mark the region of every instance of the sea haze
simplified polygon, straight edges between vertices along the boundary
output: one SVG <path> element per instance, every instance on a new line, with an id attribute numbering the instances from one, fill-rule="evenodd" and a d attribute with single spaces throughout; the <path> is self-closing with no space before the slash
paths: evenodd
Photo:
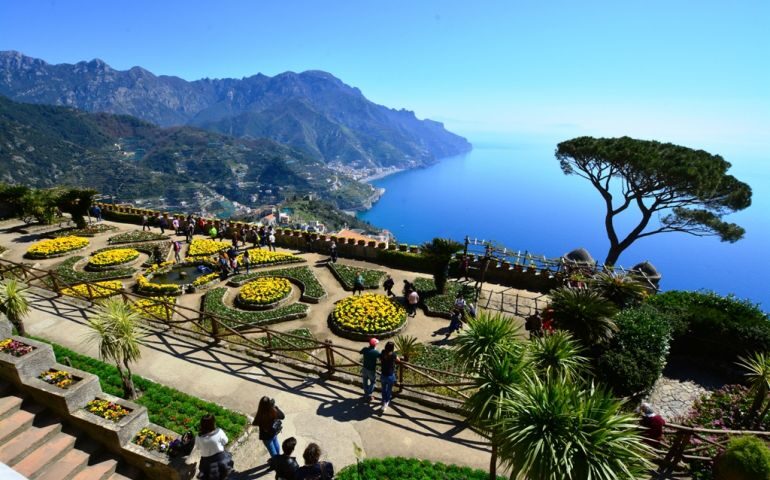
<path id="1" fill-rule="evenodd" d="M 509 138 L 506 142 L 473 142 L 474 150 L 467 154 L 446 159 L 428 168 L 406 171 L 372 182 L 375 186 L 385 188 L 387 192 L 371 210 L 359 214 L 360 218 L 392 231 L 400 243 L 418 244 L 435 237 L 491 239 L 511 249 L 555 257 L 578 247 L 585 247 L 599 260 L 603 260 L 609 245 L 603 227 L 604 206 L 600 196 L 586 180 L 576 176 L 564 176 L 554 155 L 556 141 L 529 141 Z M 714 151 L 733 164 L 730 173 L 750 184 L 753 190 L 752 207 L 725 218 L 742 226 L 748 231 L 744 239 L 734 244 L 724 243 L 713 237 L 700 238 L 685 234 L 669 233 L 641 239 L 623 253 L 618 264 L 629 267 L 643 260 L 650 260 L 663 274 L 662 289 L 713 290 L 721 294 L 733 294 L 760 304 L 766 312 L 770 307 L 770 284 L 766 277 L 770 272 L 770 171 L 768 163 L 749 155 Z"/>

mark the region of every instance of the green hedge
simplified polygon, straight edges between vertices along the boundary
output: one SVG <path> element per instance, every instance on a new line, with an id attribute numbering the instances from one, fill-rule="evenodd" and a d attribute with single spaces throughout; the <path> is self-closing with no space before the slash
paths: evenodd
<path id="1" fill-rule="evenodd" d="M 246 274 L 242 274 L 232 277 L 229 282 L 230 285 L 240 286 L 256 278 L 263 277 L 278 277 L 285 278 L 296 281 L 302 285 L 302 289 L 303 297 L 307 297 L 312 302 L 316 302 L 326 295 L 324 288 L 310 268 L 306 266 L 295 267 L 264 271 L 257 271 Z"/>
<path id="2" fill-rule="evenodd" d="M 623 310 L 614 318 L 618 330 L 610 342 L 594 360 L 594 371 L 598 379 L 610 386 L 617 396 L 629 396 L 648 391 L 654 384 L 661 374 L 665 365 L 670 343 L 671 330 L 669 317 L 653 308 L 648 306 Z"/>
<path id="3" fill-rule="evenodd" d="M 357 465 L 351 465 L 344 468 L 334 477 L 338 480 L 488 480 L 490 475 L 487 471 L 417 459 L 398 457 L 389 457 L 382 459 L 365 459 Z M 498 479 L 502 480 L 506 477 L 498 477 Z"/>
<path id="4" fill-rule="evenodd" d="M 223 298 L 228 289 L 224 288 L 215 288 L 210 291 L 204 296 L 203 305 L 203 312 L 216 315 L 224 320 L 230 327 L 235 328 L 254 326 L 260 326 L 301 318 L 307 315 L 308 306 L 300 303 L 295 303 L 273 309 L 260 311 L 250 311 L 235 309 L 224 304 Z"/>
<path id="5" fill-rule="evenodd" d="M 739 355 L 746 355 L 756 351 L 770 351 L 770 318 L 754 304 L 746 300 L 740 300 L 733 296 L 724 297 L 713 293 L 705 293 L 681 291 L 669 291 L 652 297 L 646 302 L 671 318 L 673 339 L 671 353 L 701 356 L 733 365 Z"/>
<path id="6" fill-rule="evenodd" d="M 136 270 L 133 268 L 127 267 L 101 271 L 78 271 L 73 268 L 74 264 L 86 257 L 78 256 L 74 256 L 55 266 L 52 270 L 61 280 L 70 285 L 131 277 Z"/>
<path id="7" fill-rule="evenodd" d="M 118 234 L 109 238 L 108 243 L 113 245 L 129 243 L 149 242 L 160 241 L 166 241 L 170 240 L 170 237 L 159 233 L 148 231 L 137 230 L 133 231 Z"/>
<path id="8" fill-rule="evenodd" d="M 188 430 L 196 431 L 201 417 L 208 413 L 216 415 L 218 426 L 224 430 L 231 441 L 239 438 L 248 424 L 248 420 L 244 415 L 178 391 L 135 375 L 133 377 L 135 386 L 142 394 L 135 402 L 147 408 L 150 421 L 158 425 L 178 433 L 182 433 Z M 114 396 L 123 397 L 122 383 L 116 367 L 78 353 L 56 344 L 52 344 L 57 361 L 61 364 L 67 357 L 73 367 L 93 374 L 99 377 L 101 386 L 103 391 Z"/>
<path id="9" fill-rule="evenodd" d="M 393 250 L 377 250 L 377 256 L 375 262 L 388 267 L 422 273 L 433 273 L 434 269 L 433 261 L 429 258 L 421 254 L 397 251 Z"/>
<path id="10" fill-rule="evenodd" d="M 471 286 L 452 281 L 447 282 L 446 287 L 446 293 L 440 295 L 436 290 L 434 279 L 424 278 L 417 278 L 414 282 L 415 287 L 419 294 L 421 301 L 425 307 L 427 314 L 449 318 L 451 314 L 458 293 L 462 291 L 466 303 L 470 303 L 475 302 L 476 290 Z"/>
<path id="11" fill-rule="evenodd" d="M 362 268 L 329 262 L 328 266 L 339 280 L 345 290 L 349 291 L 353 289 L 356 277 L 360 273 L 364 280 L 364 287 L 368 289 L 375 289 L 380 288 L 382 281 L 387 273 L 382 271 Z"/>

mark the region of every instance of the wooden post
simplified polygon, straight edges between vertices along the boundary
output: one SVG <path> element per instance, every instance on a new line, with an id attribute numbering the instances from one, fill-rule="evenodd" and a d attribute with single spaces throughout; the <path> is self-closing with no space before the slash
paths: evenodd
<path id="1" fill-rule="evenodd" d="M 219 329 L 218 321 L 214 316 L 210 317 L 211 327 L 211 334 L 213 338 L 214 341 L 218 341 Z"/>
<path id="2" fill-rule="evenodd" d="M 403 391 L 403 383 L 404 365 L 400 363 L 398 365 L 398 391 L 399 393 Z"/>
<path id="3" fill-rule="evenodd" d="M 662 461 L 660 466 L 656 473 L 654 478 L 662 480 L 670 477 L 671 473 L 675 470 L 677 466 L 682 459 L 685 450 L 689 444 L 693 433 L 690 431 L 678 431 L 670 448 L 666 455 Z"/>
<path id="4" fill-rule="evenodd" d="M 330 374 L 335 371 L 335 363 L 332 346 L 332 341 L 328 339 L 324 342 L 325 345 L 327 369 Z"/>
<path id="5" fill-rule="evenodd" d="M 172 310 L 170 307 L 169 303 L 165 301 L 163 301 L 164 311 L 165 312 L 164 321 L 166 323 L 170 322 L 170 321 L 172 317 Z"/>
<path id="6" fill-rule="evenodd" d="M 265 349 L 269 354 L 271 356 L 273 355 L 272 350 L 272 335 L 270 331 L 266 329 L 265 334 L 266 332 L 266 338 L 267 340 Z"/>
<path id="7" fill-rule="evenodd" d="M 51 277 L 52 287 L 57 296 L 57 297 L 61 297 L 62 295 L 60 291 L 59 283 L 56 275 L 54 273 Z"/>

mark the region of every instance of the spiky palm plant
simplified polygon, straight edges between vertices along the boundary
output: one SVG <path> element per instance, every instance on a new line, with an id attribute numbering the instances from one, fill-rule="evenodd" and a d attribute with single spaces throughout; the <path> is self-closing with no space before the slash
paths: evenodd
<path id="1" fill-rule="evenodd" d="M 501 402 L 514 396 L 516 387 L 522 380 L 525 374 L 526 364 L 524 360 L 523 348 L 518 353 L 508 354 L 501 357 L 491 356 L 485 364 L 481 365 L 474 378 L 474 387 L 473 394 L 464 402 L 464 409 L 466 417 L 469 423 L 482 431 L 491 439 L 491 454 L 489 472 L 491 480 L 497 479 L 498 449 L 498 442 L 494 425 L 500 420 L 501 410 Z"/>
<path id="2" fill-rule="evenodd" d="M 396 350 L 406 362 L 413 360 L 421 346 L 417 338 L 413 336 L 403 335 L 398 335 L 394 340 Z"/>
<path id="3" fill-rule="evenodd" d="M 518 340 L 520 333 L 520 327 L 515 324 L 511 318 L 499 313 L 491 313 L 487 311 L 480 311 L 475 319 L 471 319 L 468 323 L 468 327 L 460 333 L 456 340 L 453 348 L 459 361 L 470 371 L 478 371 L 480 365 L 484 365 L 490 357 L 501 357 L 509 353 L 515 353 L 524 348 Z"/>
<path id="4" fill-rule="evenodd" d="M 444 293 L 448 275 L 448 270 L 452 255 L 463 249 L 463 245 L 451 239 L 435 238 L 434 239 L 421 245 L 421 250 L 422 254 L 430 258 L 433 264 L 434 274 L 434 280 L 438 293 Z"/>
<path id="5" fill-rule="evenodd" d="M 97 343 L 100 356 L 103 360 L 114 362 L 122 380 L 125 398 L 136 399 L 136 393 L 132 378 L 131 363 L 139 359 L 141 355 L 140 347 L 148 333 L 141 325 L 142 320 L 140 315 L 131 308 L 126 302 L 119 298 L 109 298 L 99 305 L 97 314 L 88 319 L 87 325 L 90 329 L 86 336 L 86 341 Z"/>
<path id="6" fill-rule="evenodd" d="M 635 276 L 626 274 L 617 274 L 610 272 L 601 272 L 591 278 L 588 282 L 590 288 L 596 291 L 604 297 L 614 303 L 618 308 L 622 309 L 640 304 L 648 295 L 648 290 Z"/>
<path id="7" fill-rule="evenodd" d="M 747 416 L 747 427 L 753 425 L 759 425 L 770 408 L 770 402 L 767 397 L 770 392 L 770 356 L 763 352 L 756 352 L 753 356 L 747 357 L 739 357 L 738 366 L 742 367 L 745 371 L 744 375 L 750 383 L 750 391 L 753 396 L 753 401 Z M 762 408 L 766 401 L 768 402 L 766 408 Z"/>
<path id="8" fill-rule="evenodd" d="M 562 480 L 577 479 L 610 480 L 640 478 L 651 466 L 648 460 L 651 451 L 639 434 L 637 418 L 621 412 L 621 402 L 615 399 L 605 390 L 591 386 L 587 390 L 567 381 L 545 382 L 534 376 L 528 376 L 512 398 L 501 400 L 501 415 L 495 426 L 501 459 L 511 468 L 511 478 L 526 478 L 530 480 Z"/>
<path id="9" fill-rule="evenodd" d="M 554 323 L 557 328 L 570 331 L 576 338 L 589 348 L 606 342 L 612 337 L 617 328 L 613 320 L 618 311 L 617 306 L 597 292 L 589 289 L 578 289 L 563 287 L 551 292 L 551 301 L 550 306 L 553 310 Z"/>
<path id="10" fill-rule="evenodd" d="M 14 278 L 8 278 L 0 282 L 0 309 L 17 329 L 19 335 L 26 336 L 26 330 L 24 322 L 24 317 L 28 314 L 30 309 L 26 291 L 27 287 L 24 283 Z"/>
<path id="11" fill-rule="evenodd" d="M 528 361 L 536 372 L 543 380 L 554 381 L 561 379 L 571 382 L 578 382 L 583 375 L 589 371 L 589 359 L 582 355 L 583 350 L 579 343 L 567 331 L 557 331 L 552 334 L 533 339 L 528 345 L 527 352 Z"/>

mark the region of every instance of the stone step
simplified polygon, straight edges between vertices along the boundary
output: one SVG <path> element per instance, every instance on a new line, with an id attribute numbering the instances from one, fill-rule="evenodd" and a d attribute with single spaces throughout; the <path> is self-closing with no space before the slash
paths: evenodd
<path id="1" fill-rule="evenodd" d="M 56 462 L 50 465 L 43 471 L 41 475 L 37 477 L 32 477 L 38 480 L 68 480 L 86 468 L 89 460 L 89 455 L 82 451 L 76 449 L 72 449 Z"/>
<path id="2" fill-rule="evenodd" d="M 73 477 L 72 480 L 106 480 L 114 474 L 118 463 L 114 460 L 110 459 L 86 467 L 86 468 Z"/>
<path id="3" fill-rule="evenodd" d="M 60 432 L 61 428 L 61 424 L 52 424 L 41 427 L 31 427 L 5 443 L 0 451 L 0 461 L 8 465 L 13 465 L 25 457 L 27 453 L 35 449 L 46 441 Z"/>
<path id="4" fill-rule="evenodd" d="M 109 480 L 136 480 L 129 477 L 127 477 L 119 473 L 113 473 L 109 478 Z"/>
<path id="5" fill-rule="evenodd" d="M 20 409 L 22 402 L 22 398 L 14 395 L 0 397 L 0 419 L 3 419 L 12 414 Z"/>
<path id="6" fill-rule="evenodd" d="M 14 413 L 0 420 L 0 444 L 17 434 L 27 429 L 32 425 L 35 415 L 32 413 L 25 410 L 19 410 Z"/>
<path id="7" fill-rule="evenodd" d="M 57 463 L 59 459 L 63 457 L 72 450 L 75 443 L 75 438 L 66 434 L 59 433 L 32 451 L 15 464 L 11 464 L 12 468 L 21 474 L 31 479 L 35 479 L 49 467 Z"/>

